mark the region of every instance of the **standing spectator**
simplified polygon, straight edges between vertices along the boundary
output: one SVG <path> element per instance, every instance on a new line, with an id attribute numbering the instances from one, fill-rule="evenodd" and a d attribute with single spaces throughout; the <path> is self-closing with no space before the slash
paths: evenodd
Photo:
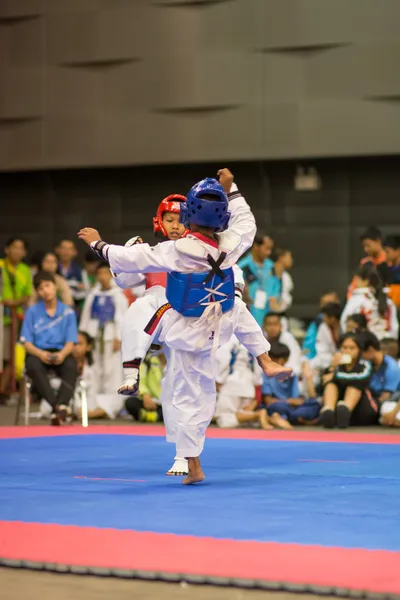
<path id="1" fill-rule="evenodd" d="M 341 330 L 340 322 L 341 308 L 339 303 L 328 303 L 322 307 L 321 311 L 323 316 L 323 321 L 318 328 L 316 346 L 316 356 L 310 362 L 312 368 L 323 370 L 327 369 L 331 364 L 334 355 L 336 354 L 339 342 Z"/>
<path id="2" fill-rule="evenodd" d="M 292 368 L 293 372 L 296 376 L 300 376 L 302 369 L 302 354 L 301 349 L 296 339 L 292 333 L 288 331 L 284 331 L 282 325 L 281 318 L 279 314 L 272 312 L 266 315 L 263 326 L 264 331 L 269 342 L 278 342 L 285 345 L 289 348 L 290 354 L 287 364 L 288 367 Z"/>
<path id="3" fill-rule="evenodd" d="M 261 326 L 263 322 L 265 314 L 270 311 L 269 302 L 270 298 L 278 294 L 279 290 L 277 289 L 271 293 L 271 272 L 274 264 L 270 257 L 273 246 L 273 240 L 267 235 L 257 234 L 250 252 L 238 261 L 238 266 L 243 270 L 243 274 L 248 293 L 251 301 L 249 308 L 251 313 Z"/>
<path id="4" fill-rule="evenodd" d="M 367 265 L 371 267 L 375 267 L 380 274 L 384 282 L 386 280 L 387 262 L 386 254 L 382 244 L 382 232 L 375 226 L 371 226 L 361 235 L 360 240 L 362 243 L 363 249 L 366 255 L 360 262 L 360 267 Z M 357 282 L 355 276 L 353 279 L 348 289 L 347 298 L 349 299 L 353 291 L 357 286 Z"/>
<path id="5" fill-rule="evenodd" d="M 346 331 L 346 321 L 349 315 L 360 314 L 365 316 L 369 330 L 373 332 L 380 340 L 387 336 L 391 337 L 398 338 L 399 326 L 396 309 L 393 303 L 386 295 L 381 278 L 377 270 L 369 265 L 363 265 L 359 270 L 355 278 L 356 286 L 347 302 L 342 314 L 341 321 L 342 331 Z"/>
<path id="6" fill-rule="evenodd" d="M 373 396 L 380 407 L 387 401 L 393 400 L 392 396 L 398 391 L 400 383 L 400 369 L 397 360 L 388 355 L 385 355 L 381 348 L 378 338 L 371 332 L 364 332 L 360 336 L 363 358 L 371 363 L 373 371 L 369 386 Z"/>
<path id="7" fill-rule="evenodd" d="M 389 295 L 398 310 L 400 310 L 400 236 L 391 236 L 386 239 L 384 244 L 388 262 L 388 277 L 390 289 Z"/>
<path id="8" fill-rule="evenodd" d="M 40 270 L 53 274 L 54 276 L 57 288 L 57 296 L 63 304 L 73 307 L 74 306 L 74 302 L 71 290 L 65 278 L 57 273 L 58 267 L 57 256 L 53 253 L 48 251 L 43 257 L 40 263 Z M 38 301 L 38 293 L 35 291 L 32 297 L 31 303 L 33 304 Z"/>
<path id="9" fill-rule="evenodd" d="M 61 240 L 56 249 L 56 254 L 59 260 L 59 272 L 66 280 L 71 290 L 76 308 L 81 309 L 86 295 L 86 290 L 83 282 L 82 269 L 74 260 L 77 256 L 77 251 L 74 241 L 67 239 Z"/>
<path id="10" fill-rule="evenodd" d="M 87 293 L 96 285 L 97 281 L 96 273 L 97 269 L 101 262 L 97 255 L 90 249 L 86 254 L 84 258 L 84 267 L 82 271 L 82 279 L 86 293 Z"/>
<path id="11" fill-rule="evenodd" d="M 77 369 L 76 362 L 72 355 L 74 345 L 77 341 L 77 326 L 76 317 L 73 310 L 65 305 L 57 299 L 57 290 L 54 275 L 44 272 L 40 272 L 35 276 L 34 285 L 41 300 L 27 309 L 21 333 L 21 341 L 24 345 L 27 354 L 26 359 L 26 370 L 41 398 L 46 399 L 52 408 L 52 425 L 60 425 L 67 415 L 67 407 L 74 392 L 77 375 Z M 61 380 L 61 385 L 56 395 L 50 384 L 48 376 L 50 371 L 54 371 Z"/>
<path id="12" fill-rule="evenodd" d="M 313 359 L 316 355 L 316 344 L 318 328 L 323 320 L 323 316 L 321 311 L 324 306 L 329 303 L 340 303 L 340 298 L 336 292 L 325 292 L 320 298 L 320 312 L 314 320 L 310 324 L 307 330 L 303 343 L 303 352 L 307 359 Z"/>
<path id="13" fill-rule="evenodd" d="M 80 322 L 80 330 L 84 331 L 94 339 L 95 346 L 93 352 L 95 388 L 94 393 L 107 396 L 106 401 L 115 407 L 119 407 L 119 412 L 123 406 L 123 398 L 116 392 L 123 380 L 123 375 L 121 355 L 121 330 L 123 317 L 128 307 L 128 302 L 121 289 L 117 287 L 107 263 L 101 263 L 97 270 L 97 285 L 92 289 L 87 298 L 84 305 Z"/>
<path id="14" fill-rule="evenodd" d="M 325 384 L 323 395 L 323 407 L 320 414 L 320 421 L 323 427 L 332 428 L 336 425 L 340 428 L 346 428 L 350 425 L 357 425 L 362 426 L 376 424 L 378 420 L 378 407 L 368 390 L 368 386 L 372 372 L 370 363 L 362 359 L 361 355 L 362 347 L 360 338 L 361 334 L 347 333 L 341 339 L 339 346 L 341 351 L 335 356 L 329 373 L 324 380 Z"/>
<path id="15" fill-rule="evenodd" d="M 27 247 L 26 242 L 21 238 L 16 237 L 8 240 L 5 246 L 5 258 L 0 259 L 0 264 L 2 283 L 2 292 L 1 301 L 4 307 L 3 328 L 3 352 L 4 368 L 1 376 L 0 395 L 0 401 L 8 397 L 10 380 L 12 374 L 10 370 L 10 365 L 12 345 L 12 333 L 15 335 L 14 343 L 18 336 L 20 324 L 24 317 L 24 310 L 29 301 L 32 294 L 32 280 L 30 268 L 22 262 L 26 255 Z M 16 327 L 16 331 L 12 332 L 12 311 L 14 311 L 17 319 Z"/>
<path id="16" fill-rule="evenodd" d="M 293 260 L 291 251 L 287 249 L 277 248 L 274 253 L 275 261 L 272 271 L 272 275 L 277 281 L 279 292 L 279 296 L 276 298 L 270 298 L 270 304 L 271 310 L 285 316 L 285 312 L 292 306 L 293 300 L 293 291 L 294 287 L 292 278 L 289 272 L 293 265 Z"/>

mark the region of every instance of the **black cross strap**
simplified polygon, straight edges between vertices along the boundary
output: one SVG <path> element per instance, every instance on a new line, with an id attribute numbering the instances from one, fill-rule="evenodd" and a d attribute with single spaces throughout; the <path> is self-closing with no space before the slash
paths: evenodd
<path id="1" fill-rule="evenodd" d="M 222 252 L 216 261 L 209 253 L 207 256 L 207 260 L 211 267 L 211 270 L 204 281 L 204 284 L 208 284 L 215 275 L 217 275 L 223 279 L 225 278 L 225 275 L 221 269 L 220 266 L 226 257 L 226 253 Z"/>

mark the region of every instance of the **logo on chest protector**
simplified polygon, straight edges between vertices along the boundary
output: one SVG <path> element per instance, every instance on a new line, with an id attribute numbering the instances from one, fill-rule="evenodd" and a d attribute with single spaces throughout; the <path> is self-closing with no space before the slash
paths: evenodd
<path id="1" fill-rule="evenodd" d="M 208 339 L 210 340 L 208 341 L 213 341 L 215 336 L 215 331 L 212 331 L 211 334 Z"/>

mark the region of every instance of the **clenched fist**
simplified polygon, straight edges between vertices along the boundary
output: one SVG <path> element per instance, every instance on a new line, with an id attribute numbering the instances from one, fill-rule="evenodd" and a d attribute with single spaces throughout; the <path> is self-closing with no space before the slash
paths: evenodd
<path id="1" fill-rule="evenodd" d="M 230 192 L 231 186 L 233 182 L 234 178 L 233 174 L 231 172 L 228 168 L 223 168 L 218 171 L 217 174 L 219 177 L 219 182 L 222 186 L 227 194 Z"/>
<path id="2" fill-rule="evenodd" d="M 78 233 L 78 237 L 90 246 L 92 242 L 100 241 L 101 237 L 99 233 L 96 229 L 88 227 L 89 228 L 84 228 L 79 231 Z"/>

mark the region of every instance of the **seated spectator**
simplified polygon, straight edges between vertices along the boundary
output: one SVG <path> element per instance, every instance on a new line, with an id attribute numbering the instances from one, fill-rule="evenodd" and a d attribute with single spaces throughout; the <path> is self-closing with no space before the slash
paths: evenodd
<path id="1" fill-rule="evenodd" d="M 398 310 L 400 310 L 400 236 L 390 236 L 385 240 L 384 244 L 388 262 L 388 281 L 390 289 L 389 295 Z"/>
<path id="2" fill-rule="evenodd" d="M 96 393 L 97 386 L 96 381 L 96 372 L 93 365 L 93 356 L 94 340 L 85 331 L 79 331 L 78 336 L 78 342 L 74 350 L 74 356 L 77 362 L 79 376 L 84 382 L 87 396 L 88 418 L 91 419 L 108 418 L 114 420 L 120 414 L 122 407 L 122 402 L 116 395 Z M 74 407 L 76 411 L 76 415 L 81 419 L 81 413 L 80 394 L 75 394 Z"/>
<path id="3" fill-rule="evenodd" d="M 371 226 L 361 235 L 360 240 L 362 243 L 363 249 L 366 255 L 360 262 L 360 267 L 364 266 L 375 267 L 384 282 L 386 280 L 387 264 L 387 259 L 385 251 L 382 244 L 382 232 L 375 226 Z M 356 276 L 355 275 L 348 289 L 347 298 L 348 300 L 357 286 Z"/>
<path id="4" fill-rule="evenodd" d="M 370 363 L 362 359 L 361 354 L 362 349 L 360 337 L 363 334 L 347 333 L 341 338 L 339 346 L 340 351 L 334 358 L 329 374 L 325 380 L 325 385 L 323 393 L 323 407 L 320 414 L 320 421 L 323 427 L 330 428 L 337 426 L 341 428 L 346 428 L 350 425 L 357 425 L 362 426 L 376 424 L 378 420 L 378 406 L 369 393 L 368 387 L 372 372 Z"/>
<path id="5" fill-rule="evenodd" d="M 323 320 L 318 329 L 316 344 L 316 355 L 310 362 L 312 368 L 323 370 L 327 369 L 331 364 L 333 357 L 337 351 L 340 335 L 340 322 L 341 308 L 339 303 L 328 303 L 322 307 L 321 312 L 323 316 Z"/>
<path id="6" fill-rule="evenodd" d="M 277 248 L 274 253 L 275 262 L 272 271 L 272 276 L 276 278 L 279 291 L 279 296 L 275 298 L 273 296 L 270 300 L 270 306 L 271 310 L 285 316 L 286 311 L 289 310 L 293 302 L 293 289 L 294 287 L 292 278 L 289 272 L 293 265 L 293 260 L 291 251 L 286 249 Z"/>
<path id="7" fill-rule="evenodd" d="M 266 337 L 270 343 L 275 342 L 279 342 L 289 347 L 290 354 L 287 366 L 293 369 L 294 374 L 298 376 L 301 374 L 302 354 L 300 346 L 292 333 L 288 331 L 283 331 L 280 314 L 275 313 L 269 313 L 265 318 L 263 327 Z"/>
<path id="8" fill-rule="evenodd" d="M 161 402 L 161 386 L 163 375 L 163 368 L 165 360 L 163 355 L 157 356 L 151 356 L 149 353 L 141 364 L 140 371 L 139 397 L 132 396 L 125 399 L 125 407 L 127 411 L 136 421 L 145 422 L 158 422 L 163 420 L 163 416 Z"/>
<path id="9" fill-rule="evenodd" d="M 346 333 L 352 332 L 356 332 L 367 331 L 368 329 L 366 317 L 362 313 L 358 314 L 349 315 L 346 319 Z"/>
<path id="10" fill-rule="evenodd" d="M 305 337 L 303 341 L 303 353 L 307 359 L 313 359 L 316 355 L 316 343 L 318 328 L 323 320 L 323 316 L 321 312 L 317 315 L 316 319 L 311 322 L 306 332 Z M 327 292 L 321 296 L 319 304 L 321 309 L 325 304 L 332 303 L 340 303 L 339 295 L 335 292 Z"/>
<path id="11" fill-rule="evenodd" d="M 255 423 L 259 423 L 262 429 L 271 429 L 266 410 L 257 410 L 256 389 L 262 382 L 262 372 L 258 364 L 239 341 L 235 335 L 230 340 L 218 349 L 216 356 L 218 366 L 217 383 L 218 395 L 215 414 L 217 425 L 222 428 L 232 428 Z"/>
<path id="12" fill-rule="evenodd" d="M 389 400 L 385 401 L 380 410 L 381 417 L 380 422 L 382 425 L 400 427 L 400 383 L 397 389 L 397 391 Z M 397 340 L 386 338 L 381 341 L 381 348 L 384 354 L 395 359 L 400 368 L 399 351 L 399 344 Z"/>
<path id="13" fill-rule="evenodd" d="M 380 339 L 387 337 L 393 337 L 397 339 L 399 331 L 399 326 L 396 309 L 392 301 L 386 296 L 380 275 L 376 270 L 368 265 L 364 265 L 359 270 L 355 279 L 356 287 L 347 302 L 342 314 L 341 321 L 342 331 L 346 331 L 346 321 L 348 316 L 356 314 L 363 314 L 367 321 L 368 329 L 376 335 Z"/>
<path id="14" fill-rule="evenodd" d="M 76 308 L 81 309 L 87 293 L 83 282 L 82 269 L 74 260 L 77 256 L 77 251 L 74 241 L 67 239 L 61 240 L 56 248 L 55 252 L 59 260 L 59 272 L 66 280 L 71 290 Z"/>
<path id="15" fill-rule="evenodd" d="M 121 289 L 115 285 L 108 263 L 101 263 L 97 269 L 96 277 L 98 282 L 88 295 L 84 305 L 80 322 L 80 330 L 88 333 L 94 340 L 93 356 L 94 388 L 93 392 L 97 397 L 100 393 L 107 397 L 102 401 L 109 403 L 112 407 L 119 406 L 121 411 L 123 407 L 123 398 L 117 392 L 123 381 L 123 374 L 121 354 L 121 334 L 122 320 L 128 306 L 128 302 Z"/>
<path id="16" fill-rule="evenodd" d="M 10 238 L 5 245 L 5 258 L 0 259 L 0 267 L 2 279 L 1 294 L 1 302 L 4 308 L 3 321 L 3 356 L 4 366 L 3 371 L 0 376 L 0 403 L 4 401 L 8 398 L 10 392 L 11 368 L 10 362 L 13 343 L 15 343 L 19 334 L 20 325 L 24 317 L 25 309 L 29 302 L 32 294 L 32 281 L 30 269 L 27 265 L 22 262 L 26 255 L 27 246 L 24 240 L 20 238 Z M 12 324 L 12 311 L 14 311 L 16 316 L 15 331 L 13 331 Z"/>
<path id="17" fill-rule="evenodd" d="M 387 401 L 390 402 L 397 400 L 393 396 L 400 388 L 400 369 L 397 360 L 388 355 L 385 355 L 381 348 L 380 343 L 376 336 L 369 332 L 361 333 L 362 354 L 363 358 L 372 364 L 372 375 L 369 387 L 374 399 L 378 404 L 382 408 Z M 383 410 L 387 412 L 387 405 Z"/>
<path id="18" fill-rule="evenodd" d="M 27 310 L 21 333 L 21 341 L 24 345 L 27 354 L 26 359 L 26 370 L 41 398 L 46 399 L 52 408 L 52 425 L 61 425 L 67 416 L 67 408 L 73 394 L 77 377 L 77 369 L 76 362 L 72 355 L 74 346 L 77 341 L 77 326 L 75 314 L 71 308 L 65 305 L 57 299 L 57 290 L 54 276 L 50 273 L 40 272 L 35 276 L 34 285 L 38 293 L 40 300 Z M 61 385 L 56 395 L 49 382 L 49 372 L 54 372 L 61 380 Z"/>
<path id="19" fill-rule="evenodd" d="M 266 313 L 270 311 L 269 300 L 275 294 L 271 292 L 270 286 L 271 282 L 271 272 L 274 262 L 269 258 L 273 247 L 273 241 L 269 236 L 258 233 L 255 238 L 252 248 L 246 255 L 239 260 L 238 265 L 242 270 L 245 282 L 250 299 L 249 310 L 261 327 Z"/>
<path id="20" fill-rule="evenodd" d="M 56 282 L 57 290 L 57 296 L 61 301 L 64 304 L 68 306 L 74 306 L 74 300 L 69 286 L 65 278 L 57 273 L 58 267 L 57 256 L 53 253 L 48 251 L 43 257 L 40 263 L 40 270 L 51 273 L 53 274 Z M 36 291 L 32 297 L 31 303 L 33 304 L 38 301 L 38 295 Z"/>
<path id="21" fill-rule="evenodd" d="M 263 375 L 263 385 L 262 390 L 263 400 L 263 404 L 266 408 L 272 424 L 276 423 L 277 416 L 282 417 L 285 421 L 285 426 L 281 427 L 285 429 L 292 429 L 293 425 L 306 423 L 315 421 L 318 416 L 320 409 L 320 405 L 315 396 L 315 392 L 312 383 L 312 374 L 309 372 L 309 379 L 308 383 L 312 385 L 312 397 L 306 400 L 300 396 L 298 377 L 294 375 L 282 382 L 274 378 L 269 378 Z M 288 364 L 290 352 L 287 346 L 278 342 L 272 342 L 269 354 L 272 360 L 283 366 Z"/>

